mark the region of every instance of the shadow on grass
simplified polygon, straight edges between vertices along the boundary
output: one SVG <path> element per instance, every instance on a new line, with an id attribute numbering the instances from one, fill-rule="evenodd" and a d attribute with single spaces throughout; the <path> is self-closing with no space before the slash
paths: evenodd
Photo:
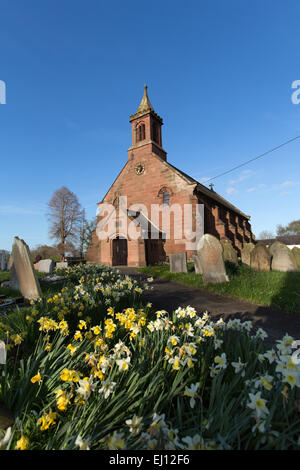
<path id="1" fill-rule="evenodd" d="M 272 297 L 271 301 L 271 305 L 278 307 L 286 311 L 291 312 L 295 312 L 300 313 L 300 270 L 295 272 L 277 273 L 281 275 L 280 285 L 278 285 L 278 289 Z"/>

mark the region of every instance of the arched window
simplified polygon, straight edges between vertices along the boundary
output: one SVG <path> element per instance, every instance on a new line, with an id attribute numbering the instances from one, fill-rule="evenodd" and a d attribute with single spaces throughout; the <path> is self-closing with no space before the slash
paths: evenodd
<path id="1" fill-rule="evenodd" d="M 163 194 L 163 205 L 165 205 L 169 206 L 170 204 L 170 193 L 167 191 L 166 190 Z"/>
<path id="2" fill-rule="evenodd" d="M 145 124 L 141 124 L 137 127 L 136 132 L 136 141 L 138 142 L 144 140 L 145 140 Z"/>
<path id="3" fill-rule="evenodd" d="M 153 123 L 152 126 L 152 140 L 158 143 L 158 129 L 156 123 Z"/>

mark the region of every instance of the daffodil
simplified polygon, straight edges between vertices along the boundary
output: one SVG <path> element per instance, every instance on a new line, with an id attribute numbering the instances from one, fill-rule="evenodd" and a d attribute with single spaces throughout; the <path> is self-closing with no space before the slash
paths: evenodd
<path id="1" fill-rule="evenodd" d="M 89 445 L 89 441 L 87 440 L 83 440 L 81 436 L 79 435 L 78 435 L 75 441 L 75 445 L 79 447 L 79 450 L 90 450 Z"/>
<path id="2" fill-rule="evenodd" d="M 257 417 L 259 418 L 264 416 L 269 413 L 269 411 L 266 405 L 267 401 L 261 397 L 261 392 L 257 392 L 256 394 L 249 393 L 249 396 L 250 400 L 247 404 L 247 406 L 255 411 Z"/>
<path id="3" fill-rule="evenodd" d="M 241 362 L 241 361 L 240 357 L 238 362 L 233 362 L 230 364 L 234 367 L 236 375 L 237 373 L 241 373 L 241 376 L 245 376 L 245 366 L 246 364 Z"/>
<path id="4" fill-rule="evenodd" d="M 135 414 L 132 419 L 126 420 L 125 422 L 129 427 L 129 431 L 132 435 L 136 435 L 139 434 L 140 430 L 140 425 L 142 421 L 143 418 L 141 417 L 137 417 Z"/>
<path id="5" fill-rule="evenodd" d="M 20 450 L 26 450 L 28 448 L 29 444 L 29 440 L 26 436 L 22 435 L 20 439 L 16 442 L 16 446 L 15 449 Z"/>
<path id="6" fill-rule="evenodd" d="M 214 358 L 214 362 L 218 365 L 215 367 L 222 369 L 226 369 L 227 365 L 227 362 L 226 353 L 222 353 L 221 356 L 217 356 Z"/>
<path id="7" fill-rule="evenodd" d="M 195 404 L 195 398 L 199 397 L 198 396 L 197 391 L 199 387 L 199 382 L 195 383 L 197 384 L 191 384 L 190 388 L 186 387 L 184 393 L 185 396 L 190 397 L 190 404 L 191 408 L 194 408 Z"/>
<path id="8" fill-rule="evenodd" d="M 35 376 L 31 378 L 31 382 L 34 383 L 38 382 L 39 386 L 40 385 L 42 380 L 42 377 L 39 371 Z"/>
<path id="9" fill-rule="evenodd" d="M 68 398 L 66 394 L 63 390 L 60 389 L 55 391 L 56 397 L 57 408 L 61 411 L 66 411 L 68 405 L 71 403 L 69 398 Z"/>
<path id="10" fill-rule="evenodd" d="M 98 384 L 93 383 L 92 377 L 88 378 L 88 377 L 83 378 L 85 379 L 79 380 L 79 386 L 76 391 L 78 394 L 82 396 L 85 400 L 90 397 L 91 393 L 93 392 L 97 385 Z"/>
<path id="11" fill-rule="evenodd" d="M 67 347 L 67 350 L 68 348 L 72 357 L 75 352 L 77 348 L 78 347 L 76 347 L 71 344 L 70 343 Z"/>
<path id="12" fill-rule="evenodd" d="M 116 382 L 109 381 L 107 380 L 108 381 L 104 381 L 101 383 L 101 387 L 98 392 L 103 394 L 105 399 L 107 399 L 113 392 L 115 388 L 116 384 Z"/>
<path id="13" fill-rule="evenodd" d="M 107 445 L 109 450 L 114 450 L 123 449 L 125 448 L 125 444 L 124 435 L 115 431 L 111 437 L 107 440 Z"/>
<path id="14" fill-rule="evenodd" d="M 130 358 L 129 356 L 123 359 L 120 359 L 116 360 L 116 364 L 118 365 L 120 371 L 124 371 L 128 370 L 130 362 Z"/>
<path id="15" fill-rule="evenodd" d="M 38 419 L 37 424 L 38 425 L 40 425 L 40 430 L 44 431 L 45 430 L 49 429 L 49 427 L 55 425 L 56 423 L 57 413 L 50 410 L 50 412 L 48 413 L 44 413 L 41 418 Z"/>

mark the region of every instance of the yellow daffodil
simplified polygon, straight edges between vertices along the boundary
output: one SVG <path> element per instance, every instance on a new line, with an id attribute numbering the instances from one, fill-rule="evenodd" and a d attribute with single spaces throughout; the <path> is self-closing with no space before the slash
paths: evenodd
<path id="1" fill-rule="evenodd" d="M 23 435 L 21 437 L 16 443 L 15 449 L 20 450 L 26 450 L 28 448 L 29 444 L 29 439 Z"/>
<path id="2" fill-rule="evenodd" d="M 42 377 L 39 371 L 35 376 L 31 378 L 31 382 L 34 383 L 38 382 L 39 386 L 40 385 L 42 380 Z"/>
<path id="3" fill-rule="evenodd" d="M 52 426 L 56 424 L 57 413 L 50 410 L 50 412 L 48 413 L 44 413 L 42 417 L 38 419 L 37 424 L 38 425 L 40 425 L 40 430 L 45 431 L 43 430 L 47 430 L 50 426 Z"/>

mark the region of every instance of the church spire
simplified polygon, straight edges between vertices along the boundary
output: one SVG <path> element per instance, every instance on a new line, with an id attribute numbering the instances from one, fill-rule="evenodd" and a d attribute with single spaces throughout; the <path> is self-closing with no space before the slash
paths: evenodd
<path id="1" fill-rule="evenodd" d="M 144 85 L 144 94 L 138 109 L 136 113 L 137 114 L 143 113 L 149 111 L 154 111 L 154 110 L 149 99 L 147 92 L 147 85 Z"/>
<path id="2" fill-rule="evenodd" d="M 149 99 L 147 91 L 147 85 L 144 85 L 144 93 L 141 101 L 136 113 L 130 116 L 130 121 L 134 119 L 138 118 L 148 113 L 152 113 L 161 123 L 162 125 L 162 120 L 154 110 L 154 109 Z"/>

